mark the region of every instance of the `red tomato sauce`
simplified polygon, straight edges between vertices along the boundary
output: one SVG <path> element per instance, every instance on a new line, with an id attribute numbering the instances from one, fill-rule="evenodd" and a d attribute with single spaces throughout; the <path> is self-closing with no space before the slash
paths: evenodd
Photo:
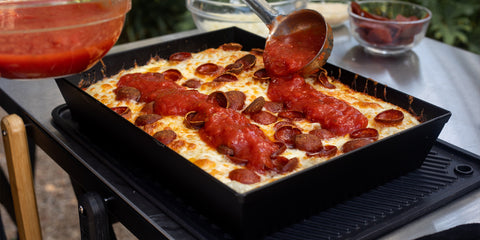
<path id="1" fill-rule="evenodd" d="M 154 112 L 164 116 L 171 115 L 184 116 L 192 110 L 205 117 L 205 124 L 199 132 L 201 139 L 214 148 L 224 145 L 234 150 L 234 157 L 247 160 L 246 167 L 257 172 L 263 172 L 273 168 L 271 157 L 277 147 L 258 127 L 250 123 L 249 119 L 235 110 L 222 108 L 207 100 L 207 96 L 195 90 L 188 90 L 175 83 L 175 82 L 164 78 L 163 74 L 155 73 L 137 73 L 125 75 L 121 77 L 117 85 L 118 87 L 127 86 L 137 88 L 141 93 L 140 101 L 147 102 L 155 101 Z"/>
<path id="2" fill-rule="evenodd" d="M 285 76 L 299 71 L 316 56 L 317 52 L 322 47 L 325 37 L 319 29 L 314 28 L 312 29 L 304 30 L 295 32 L 289 35 L 284 35 L 270 38 L 265 47 L 264 55 L 263 55 L 266 71 L 272 76 Z"/>
<path id="3" fill-rule="evenodd" d="M 335 135 L 345 135 L 357 129 L 364 128 L 368 125 L 368 119 L 356 109 L 352 107 L 343 101 L 319 92 L 310 85 L 304 81 L 302 77 L 295 75 L 294 77 L 288 78 L 275 78 L 271 80 L 268 90 L 268 96 L 272 101 L 283 102 L 287 108 L 291 110 L 303 112 L 306 117 L 309 121 L 320 123 L 323 128 L 328 130 Z"/>
<path id="4" fill-rule="evenodd" d="M 366 127 L 368 123 L 368 119 L 356 109 L 352 107 L 343 101 L 326 95 L 318 91 L 304 81 L 304 78 L 300 76 L 299 71 L 316 56 L 319 49 L 321 49 L 325 37 L 319 29 L 313 28 L 290 34 L 286 36 L 272 38 L 267 42 L 263 56 L 266 70 L 271 78 L 267 94 L 270 100 L 284 103 L 288 109 L 302 112 L 310 122 L 319 122 L 323 128 L 328 130 L 336 135 L 344 135 L 349 133 L 354 130 Z"/>
<path id="5" fill-rule="evenodd" d="M 73 4 L 26 8 L 0 12 L 0 25 L 2 29 L 0 33 L 0 76 L 7 78 L 40 78 L 66 75 L 81 72 L 94 65 L 114 45 L 120 34 L 124 23 L 124 10 L 119 7 L 104 6 L 100 3 L 91 3 Z M 90 25 L 85 23 L 98 21 L 111 16 L 110 20 Z M 70 29 L 66 26 L 85 24 L 80 27 Z M 28 29 L 41 29 L 35 31 Z M 44 31 L 49 28 L 54 30 Z"/>

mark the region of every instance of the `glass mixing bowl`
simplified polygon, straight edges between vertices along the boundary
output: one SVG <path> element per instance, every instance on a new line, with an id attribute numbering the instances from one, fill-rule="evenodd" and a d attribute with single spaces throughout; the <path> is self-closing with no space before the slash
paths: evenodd
<path id="1" fill-rule="evenodd" d="M 62 76 L 81 72 L 86 70 L 95 64 L 108 52 L 118 39 L 123 27 L 126 13 L 131 9 L 131 0 L 13 0 L 13 1 L 0 1 L 0 76 L 9 79 L 30 79 Z"/>
<path id="2" fill-rule="evenodd" d="M 409 50 L 418 44 L 424 38 L 432 15 L 430 11 L 425 7 L 407 2 L 379 0 L 377 1 L 361 1 L 357 2 L 360 8 L 375 16 L 368 16 L 368 14 L 357 14 L 352 7 L 354 3 L 351 3 L 348 10 L 349 14 L 350 28 L 351 33 L 354 37 L 368 52 L 380 55 L 391 55 L 400 54 Z"/>
<path id="3" fill-rule="evenodd" d="M 210 31 L 235 26 L 264 37 L 268 35 L 269 31 L 263 22 L 257 16 L 242 0 L 186 0 L 186 4 L 188 9 L 191 13 L 195 24 L 199 30 Z M 267 0 L 268 3 L 282 15 L 285 15 L 293 11 L 300 9 L 305 8 L 306 4 L 306 0 Z"/>

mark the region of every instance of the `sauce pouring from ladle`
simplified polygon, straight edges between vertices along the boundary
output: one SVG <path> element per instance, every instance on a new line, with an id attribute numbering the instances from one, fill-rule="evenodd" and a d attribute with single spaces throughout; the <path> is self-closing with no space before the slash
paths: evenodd
<path id="1" fill-rule="evenodd" d="M 267 72 L 276 76 L 285 76 L 298 73 L 306 78 L 317 71 L 325 64 L 330 55 L 333 45 L 333 37 L 332 30 L 321 14 L 313 10 L 303 9 L 295 11 L 285 16 L 281 15 L 264 0 L 244 0 L 256 14 L 267 26 L 271 30 L 267 38 L 264 55 L 264 62 Z"/>

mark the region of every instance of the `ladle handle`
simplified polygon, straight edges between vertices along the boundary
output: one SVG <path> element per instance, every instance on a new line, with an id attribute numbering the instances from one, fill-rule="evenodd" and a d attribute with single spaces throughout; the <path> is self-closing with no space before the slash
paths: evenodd
<path id="1" fill-rule="evenodd" d="M 269 5 L 269 3 L 264 0 L 243 0 L 256 14 L 265 24 L 270 25 L 275 19 L 278 15 L 279 13 Z"/>

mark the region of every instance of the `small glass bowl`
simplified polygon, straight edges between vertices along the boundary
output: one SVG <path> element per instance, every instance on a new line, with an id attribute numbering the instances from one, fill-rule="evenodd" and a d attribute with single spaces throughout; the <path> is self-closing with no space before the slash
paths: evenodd
<path id="1" fill-rule="evenodd" d="M 365 17 L 357 14 L 352 11 L 352 2 L 348 8 L 350 27 L 350 32 L 359 43 L 370 53 L 381 55 L 394 55 L 403 53 L 411 49 L 418 44 L 425 36 L 432 14 L 430 10 L 422 6 L 406 2 L 392 1 L 385 1 L 374 0 L 370 1 L 363 1 L 357 2 L 362 9 L 372 14 L 379 16 L 388 18 L 388 20 L 379 20 Z M 409 18 L 415 16 L 417 20 Z"/>
<path id="2" fill-rule="evenodd" d="M 256 14 L 241 0 L 233 0 L 227 1 L 223 0 L 186 0 L 186 4 L 189 11 L 191 12 L 194 22 L 198 29 L 205 31 L 210 31 L 235 26 L 247 31 L 251 32 L 264 37 L 268 37 L 269 30 Z M 296 10 L 301 9 L 305 7 L 305 0 L 267 0 L 271 6 L 279 12 L 279 14 L 284 15 Z"/>
<path id="3" fill-rule="evenodd" d="M 307 4 L 307 8 L 318 11 L 324 17 L 327 22 L 332 28 L 336 28 L 341 26 L 348 21 L 348 12 L 349 0 L 309 0 Z"/>
<path id="4" fill-rule="evenodd" d="M 12 1 L 0 1 L 0 77 L 11 79 L 37 79 L 62 76 L 78 73 L 86 70 L 95 64 L 108 52 L 118 39 L 123 28 L 126 14 L 131 8 L 131 0 L 14 0 Z"/>

